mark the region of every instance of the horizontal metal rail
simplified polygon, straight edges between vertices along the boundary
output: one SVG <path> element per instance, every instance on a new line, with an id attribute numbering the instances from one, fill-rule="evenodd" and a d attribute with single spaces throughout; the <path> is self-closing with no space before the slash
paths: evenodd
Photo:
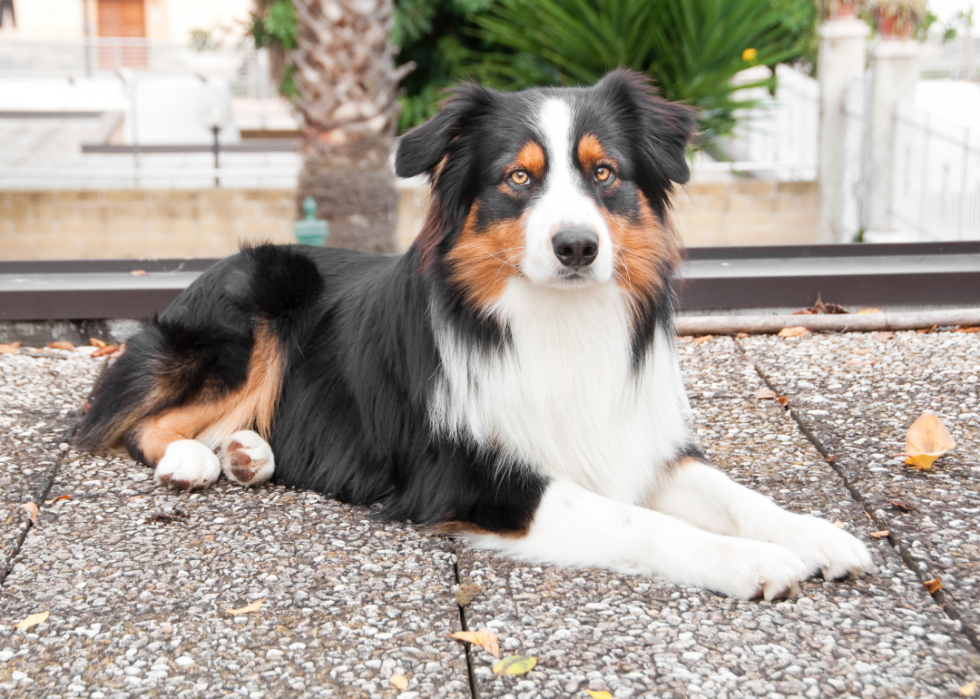
<path id="1" fill-rule="evenodd" d="M 769 246 L 689 249 L 676 284 L 683 311 L 783 308 L 801 308 L 813 305 L 817 299 L 852 307 L 938 306 L 980 307 L 980 242 L 807 246 Z M 161 310 L 217 259 L 165 259 L 161 260 L 91 260 L 0 262 L 0 321 L 148 318 Z"/>

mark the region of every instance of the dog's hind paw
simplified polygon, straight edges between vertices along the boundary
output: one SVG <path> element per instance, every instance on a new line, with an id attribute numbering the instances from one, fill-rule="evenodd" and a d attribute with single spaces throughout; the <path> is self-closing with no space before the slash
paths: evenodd
<path id="1" fill-rule="evenodd" d="M 274 473 L 275 466 L 274 457 L 270 445 L 254 431 L 244 430 L 232 434 L 224 440 L 220 453 L 221 467 L 227 479 L 244 486 L 257 485 L 268 481 Z"/>
<path id="2" fill-rule="evenodd" d="M 216 482 L 221 472 L 220 463 L 214 453 L 203 443 L 186 439 L 173 442 L 167 446 L 164 456 L 158 463 L 155 470 L 155 480 L 158 484 L 181 490 L 191 490 L 207 488 Z"/>

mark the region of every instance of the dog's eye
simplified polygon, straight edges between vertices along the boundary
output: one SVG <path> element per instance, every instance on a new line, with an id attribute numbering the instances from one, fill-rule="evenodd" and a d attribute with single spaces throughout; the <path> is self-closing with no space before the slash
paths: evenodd
<path id="1" fill-rule="evenodd" d="M 613 174 L 611 169 L 605 166 L 599 166 L 594 172 L 594 176 L 597 181 L 602 182 L 606 182 L 612 178 Z"/>
<path id="2" fill-rule="evenodd" d="M 516 185 L 520 186 L 524 185 L 528 183 L 529 179 L 528 173 L 522 170 L 518 170 L 511 173 L 510 178 L 511 182 Z"/>

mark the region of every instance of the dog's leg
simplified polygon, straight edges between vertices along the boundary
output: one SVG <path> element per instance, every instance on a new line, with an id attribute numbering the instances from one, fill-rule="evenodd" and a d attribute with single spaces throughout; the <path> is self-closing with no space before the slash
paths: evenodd
<path id="1" fill-rule="evenodd" d="M 719 534 L 774 543 L 793 551 L 806 563 L 808 573 L 822 572 L 827 580 L 858 576 L 873 569 L 871 556 L 864 544 L 831 523 L 812 516 L 795 514 L 783 510 L 768 498 L 733 482 L 719 470 L 692 458 L 687 458 L 677 464 L 670 478 L 647 504 L 652 509 L 681 519 L 697 527 Z"/>
<path id="2" fill-rule="evenodd" d="M 243 486 L 257 485 L 268 481 L 273 474 L 275 467 L 274 457 L 270 445 L 255 432 L 250 430 L 241 430 L 225 438 L 219 452 L 222 470 L 228 479 Z"/>
<path id="3" fill-rule="evenodd" d="M 206 489 L 215 483 L 222 472 L 218 458 L 207 445 L 190 438 L 197 434 L 201 408 L 190 408 L 170 411 L 149 419 L 124 436 L 125 446 L 135 459 L 155 468 L 155 480 L 158 484 L 182 490 Z"/>
<path id="4" fill-rule="evenodd" d="M 514 534 L 465 534 L 476 547 L 497 550 L 515 559 L 576 567 L 595 566 L 627 573 L 662 576 L 672 583 L 707 588 L 734 597 L 746 599 L 761 597 L 770 600 L 793 594 L 799 582 L 807 577 L 807 566 L 795 553 L 775 544 L 714 534 L 658 512 L 608 499 L 567 481 L 556 480 L 549 483 L 527 531 Z"/>

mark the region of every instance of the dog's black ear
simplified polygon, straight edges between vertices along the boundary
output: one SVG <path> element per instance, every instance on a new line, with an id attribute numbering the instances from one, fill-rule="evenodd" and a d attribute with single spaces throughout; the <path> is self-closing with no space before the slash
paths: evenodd
<path id="1" fill-rule="evenodd" d="M 654 88 L 649 79 L 642 74 L 621 69 L 610 72 L 596 86 L 610 105 L 631 117 L 638 126 L 638 144 L 642 161 L 640 165 L 643 169 L 647 184 L 658 189 L 669 189 L 671 182 L 682 184 L 688 181 L 690 173 L 686 155 L 687 147 L 696 132 L 696 114 L 693 109 L 682 104 L 667 101 L 657 96 Z"/>
<path id="2" fill-rule="evenodd" d="M 395 172 L 400 177 L 410 177 L 425 173 L 433 174 L 439 164 L 449 152 L 454 141 L 464 129 L 473 116 L 486 111 L 493 99 L 493 93 L 479 85 L 468 83 L 454 89 L 438 114 L 419 126 L 412 129 L 402 136 L 399 142 L 395 160 Z"/>

